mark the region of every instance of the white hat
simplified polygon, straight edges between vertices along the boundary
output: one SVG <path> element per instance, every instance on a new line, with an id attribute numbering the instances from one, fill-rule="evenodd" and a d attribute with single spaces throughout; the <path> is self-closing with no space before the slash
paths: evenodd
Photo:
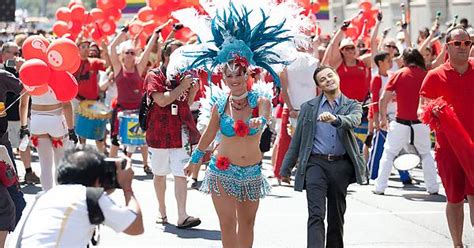
<path id="1" fill-rule="evenodd" d="M 351 40 L 353 39 L 348 38 L 344 38 L 346 39 L 341 40 L 339 47 L 339 49 L 342 49 L 347 46 L 354 46 L 355 48 L 355 45 L 353 41 Z"/>

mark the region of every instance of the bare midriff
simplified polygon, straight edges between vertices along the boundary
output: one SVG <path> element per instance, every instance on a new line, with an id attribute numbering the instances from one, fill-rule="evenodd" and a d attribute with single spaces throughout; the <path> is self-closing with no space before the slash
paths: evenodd
<path id="1" fill-rule="evenodd" d="M 60 103 L 56 104 L 50 105 L 44 105 L 32 104 L 31 109 L 37 111 L 49 111 L 58 110 L 56 109 L 62 108 L 62 104 Z"/>
<path id="2" fill-rule="evenodd" d="M 218 146 L 215 152 L 214 151 L 214 156 L 218 157 L 222 156 L 228 158 L 231 164 L 238 166 L 245 167 L 254 165 L 260 163 L 262 159 L 262 154 L 260 150 L 259 143 L 260 145 L 261 132 L 257 134 L 252 136 L 238 137 L 239 136 L 230 137 L 226 137 L 222 135 L 221 141 Z"/>

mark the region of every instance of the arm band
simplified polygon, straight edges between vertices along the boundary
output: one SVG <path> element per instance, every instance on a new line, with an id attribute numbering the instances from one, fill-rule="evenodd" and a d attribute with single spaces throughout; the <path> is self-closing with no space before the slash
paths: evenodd
<path id="1" fill-rule="evenodd" d="M 204 152 L 200 150 L 198 149 L 200 148 L 196 148 L 193 152 L 191 156 L 190 162 L 194 164 L 196 164 L 201 160 L 205 153 L 206 152 Z"/>

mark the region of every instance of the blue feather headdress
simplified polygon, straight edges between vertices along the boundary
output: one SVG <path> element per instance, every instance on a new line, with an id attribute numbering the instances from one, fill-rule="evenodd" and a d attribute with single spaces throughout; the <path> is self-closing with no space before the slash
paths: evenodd
<path id="1" fill-rule="evenodd" d="M 203 44 L 203 50 L 199 51 L 187 52 L 186 55 L 194 59 L 192 63 L 188 66 L 187 70 L 197 68 L 205 68 L 208 72 L 212 72 L 217 66 L 228 63 L 232 61 L 240 66 L 258 66 L 268 71 L 273 77 L 276 85 L 280 86 L 279 76 L 272 67 L 275 65 L 287 65 L 292 62 L 284 59 L 274 50 L 275 46 L 280 45 L 286 42 L 291 42 L 293 37 L 288 34 L 288 30 L 284 28 L 285 20 L 278 24 L 274 25 L 270 25 L 268 21 L 270 17 L 260 8 L 261 21 L 252 27 L 249 17 L 255 9 L 250 11 L 244 6 L 238 9 L 231 1 L 227 8 L 217 12 L 215 16 L 210 22 L 212 35 L 212 39 Z"/>

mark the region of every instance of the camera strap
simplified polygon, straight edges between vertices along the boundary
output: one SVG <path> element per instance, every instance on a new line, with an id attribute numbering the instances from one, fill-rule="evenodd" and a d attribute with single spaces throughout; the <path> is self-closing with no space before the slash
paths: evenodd
<path id="1" fill-rule="evenodd" d="M 89 220 L 91 224 L 96 225 L 101 224 L 104 220 L 105 219 L 102 211 L 99 205 L 98 201 L 99 199 L 102 195 L 104 191 L 104 189 L 103 188 L 95 187 L 87 187 L 86 192 L 86 200 L 88 212 Z"/>

